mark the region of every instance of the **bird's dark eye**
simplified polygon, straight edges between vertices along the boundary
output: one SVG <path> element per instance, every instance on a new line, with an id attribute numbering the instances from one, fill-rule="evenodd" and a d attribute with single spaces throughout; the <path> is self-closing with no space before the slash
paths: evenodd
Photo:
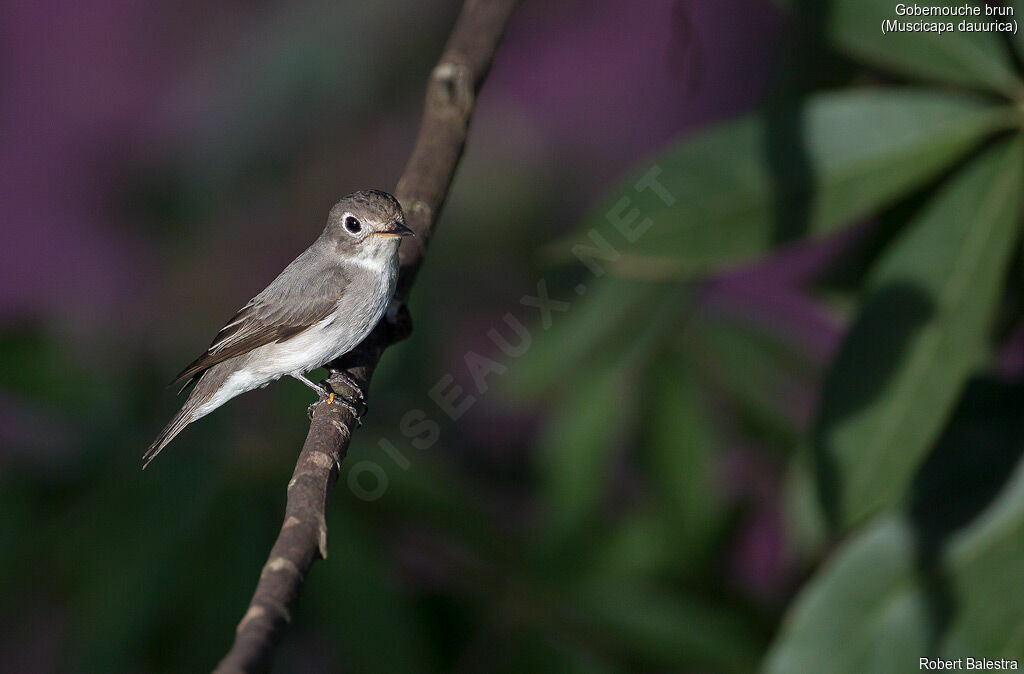
<path id="1" fill-rule="evenodd" d="M 359 220 L 352 216 L 347 216 L 344 221 L 344 225 L 347 231 L 354 234 L 360 232 L 362 228 L 362 226 Z"/>

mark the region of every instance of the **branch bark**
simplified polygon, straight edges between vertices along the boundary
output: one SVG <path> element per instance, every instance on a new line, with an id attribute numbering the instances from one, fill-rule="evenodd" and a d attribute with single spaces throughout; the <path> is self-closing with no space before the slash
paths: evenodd
<path id="1" fill-rule="evenodd" d="M 379 359 L 388 346 L 408 336 L 411 329 L 405 304 L 462 154 L 475 101 L 517 0 L 466 0 L 443 52 L 428 81 L 424 113 L 417 141 L 395 191 L 405 211 L 407 223 L 418 236 L 404 240 L 400 253 L 401 269 L 395 299 L 396 312 L 390 314 L 358 348 L 331 365 L 345 370 L 366 390 Z M 327 557 L 326 507 L 357 421 L 347 408 L 334 404 L 323 404 L 318 406 L 289 484 L 283 525 L 262 571 L 249 607 L 238 625 L 233 646 L 214 671 L 219 674 L 267 671 L 274 651 L 297 604 L 307 574 L 316 559 Z M 345 393 L 343 383 L 330 382 L 337 393 Z"/>

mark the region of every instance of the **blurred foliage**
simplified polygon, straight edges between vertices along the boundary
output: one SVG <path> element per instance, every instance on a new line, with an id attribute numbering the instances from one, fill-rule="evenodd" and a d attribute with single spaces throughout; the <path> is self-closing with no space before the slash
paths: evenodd
<path id="1" fill-rule="evenodd" d="M 825 3 L 791 3 L 804 27 L 831 49 L 867 65 L 846 87 L 818 89 L 812 64 L 781 82 L 780 94 L 762 112 L 719 125 L 668 147 L 610 193 L 580 228 L 549 251 L 563 259 L 577 257 L 602 278 L 603 297 L 588 296 L 576 314 L 595 318 L 605 302 L 605 323 L 593 318 L 549 338 L 563 345 L 537 347 L 533 369 L 546 373 L 552 390 L 591 389 L 589 374 L 574 376 L 560 362 L 576 339 L 658 324 L 663 331 L 649 378 L 631 385 L 658 396 L 659 404 L 628 423 L 650 431 L 640 442 L 644 452 L 664 452 L 673 458 L 647 474 L 652 490 L 666 484 L 683 509 L 707 525 L 696 540 L 715 541 L 715 499 L 708 494 L 706 467 L 728 447 L 716 407 L 757 419 L 740 427 L 747 440 L 785 451 L 789 466 L 783 473 L 790 550 L 810 578 L 801 585 L 764 662 L 764 672 L 902 672 L 916 667 L 920 656 L 1024 659 L 1024 604 L 1016 589 L 1024 561 L 1019 457 L 1024 446 L 1019 385 L 999 379 L 997 358 L 1008 314 L 1019 319 L 1017 276 L 1010 269 L 1020 261 L 1024 148 L 1024 79 L 1009 43 L 990 33 L 880 35 L 878 21 L 893 14 L 893 3 L 838 0 Z M 774 371 L 800 372 L 792 358 L 767 349 L 781 335 L 744 325 L 743 348 L 758 366 L 730 362 L 716 381 L 708 355 L 729 350 L 736 333 L 711 333 L 712 351 L 692 344 L 721 318 L 698 290 L 679 306 L 685 325 L 634 313 L 671 278 L 698 289 L 758 258 L 797 247 L 865 220 L 874 221 L 870 254 L 856 253 L 853 237 L 842 286 L 831 285 L 837 275 L 811 273 L 803 286 L 826 302 L 838 291 L 847 296 L 854 315 L 829 364 L 805 383 L 821 380 L 813 418 L 791 425 L 764 376 Z M 603 415 L 592 409 L 576 418 L 591 431 L 596 417 L 616 424 L 603 435 L 622 434 L 619 410 L 634 393 L 623 386 Z M 631 314 L 608 300 L 610 283 L 632 293 Z M 589 373 L 629 361 L 607 354 L 575 371 Z M 686 519 L 670 524 L 674 540 L 694 540 Z M 676 428 L 659 435 L 669 404 Z M 643 182 L 654 166 L 663 191 Z M 814 41 L 803 39 L 804 59 L 813 59 Z M 715 584 L 703 567 L 704 591 Z M 657 438 L 670 438 L 667 453 Z"/>
<path id="2" fill-rule="evenodd" d="M 858 0 L 794 2 L 781 68 L 764 108 L 673 141 L 612 188 L 570 235 L 545 231 L 553 206 L 572 197 L 572 175 L 548 179 L 549 156 L 527 170 L 507 168 L 506 145 L 489 160 L 469 153 L 413 300 L 416 335 L 388 353 L 374 383 L 373 409 L 347 457 L 329 512 L 330 560 L 316 564 L 277 661 L 280 672 L 903 672 L 924 656 L 1024 659 L 1022 385 L 999 366 L 1008 331 L 1022 319 L 1020 232 L 1024 120 L 1020 44 L 988 34 L 878 36 L 877 17 L 892 13 L 892 3 Z M 203 420 L 141 477 L 135 460 L 174 407 L 163 386 L 166 360 L 184 361 L 203 327 L 198 321 L 133 352 L 115 338 L 107 350 L 29 324 L 0 334 L 0 391 L 20 423 L 0 479 L 0 651 L 21 654 L 0 664 L 11 671 L 207 671 L 223 653 L 280 524 L 287 477 L 305 427 L 306 389 L 285 381 Z M 232 81 L 246 59 L 271 64 L 266 81 L 226 90 L 266 114 L 226 103 L 197 143 L 129 181 L 123 197 L 131 214 L 166 226 L 166 249 L 190 264 L 167 267 L 168 284 L 224 290 L 224 297 L 260 287 L 249 266 L 225 267 L 224 250 L 249 250 L 249 232 L 282 175 L 303 174 L 302 189 L 331 195 L 345 170 L 377 181 L 402 160 L 377 129 L 381 160 L 352 168 L 325 127 L 339 115 L 361 130 L 386 105 L 413 130 L 420 99 L 404 91 L 425 75 L 451 16 L 404 14 L 394 47 L 383 61 L 336 63 L 364 52 L 363 32 L 391 3 L 342 16 L 313 2 L 279 7 L 262 17 L 267 33 L 211 77 L 216 84 Z M 531 337 L 526 354 L 510 358 L 465 332 L 510 334 L 500 315 L 535 287 L 539 273 L 569 310 L 552 312 L 550 327 L 519 305 Z M 448 372 L 479 407 L 456 422 L 444 417 L 425 394 Z M 466 352 L 487 350 L 508 371 L 485 398 L 464 373 Z M 256 229 L 283 258 L 309 231 Z M 537 270 L 531 266 L 542 249 L 549 261 L 587 257 L 587 264 Z M 387 76 L 390 60 L 418 64 L 397 82 Z M 407 416 L 437 424 L 436 433 L 406 432 Z"/>
<path id="3" fill-rule="evenodd" d="M 765 672 L 819 671 L 903 672 L 923 654 L 951 659 L 982 653 L 989 659 L 1019 659 L 1024 621 L 1020 608 L 1024 597 L 1014 579 L 1024 572 L 1024 476 L 1020 464 L 1024 423 L 1020 411 L 1023 401 L 1021 385 L 980 378 L 970 383 L 943 436 L 919 471 L 908 493 L 906 510 L 882 516 L 851 537 L 811 581 L 793 606 L 780 638 L 768 657 Z"/>
<path id="4" fill-rule="evenodd" d="M 629 190 L 630 205 L 657 227 L 656 235 L 643 235 L 614 263 L 624 273 L 685 275 L 709 271 L 763 254 L 776 245 L 810 234 L 821 234 L 864 217 L 926 182 L 988 134 L 1013 122 L 1013 112 L 963 95 L 908 89 L 859 89 L 818 94 L 791 106 L 730 122 L 692 138 L 656 157 L 652 165 L 660 170 L 659 180 L 671 197 L 668 205 L 657 189 Z M 625 192 L 618 192 L 586 224 L 588 232 L 595 231 L 610 241 L 622 240 L 615 221 L 608 216 Z"/>

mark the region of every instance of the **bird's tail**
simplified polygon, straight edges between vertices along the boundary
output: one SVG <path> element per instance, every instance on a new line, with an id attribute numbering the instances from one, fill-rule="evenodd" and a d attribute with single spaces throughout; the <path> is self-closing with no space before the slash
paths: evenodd
<path id="1" fill-rule="evenodd" d="M 167 444 L 191 422 L 197 420 L 192 407 L 186 404 L 172 419 L 159 435 L 146 452 L 143 457 L 143 471 L 150 463 Z"/>
<path id="2" fill-rule="evenodd" d="M 187 425 L 201 418 L 241 391 L 237 392 L 214 404 L 210 403 L 233 370 L 232 362 L 228 361 L 217 365 L 197 376 L 196 383 L 180 411 L 170 421 L 143 456 L 143 469 L 145 469 L 167 444 L 171 442 Z"/>

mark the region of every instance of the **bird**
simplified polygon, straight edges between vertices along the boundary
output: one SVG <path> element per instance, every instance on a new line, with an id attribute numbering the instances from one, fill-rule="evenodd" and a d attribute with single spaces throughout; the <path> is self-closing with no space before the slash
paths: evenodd
<path id="1" fill-rule="evenodd" d="M 245 392 L 265 386 L 287 374 L 316 391 L 319 397 L 309 411 L 325 399 L 334 402 L 334 395 L 305 376 L 309 371 L 322 367 L 353 349 L 370 333 L 386 312 L 395 291 L 399 267 L 398 254 L 401 239 L 414 233 L 406 224 L 402 208 L 395 196 L 380 190 L 361 190 L 343 197 L 331 208 L 323 232 L 308 248 L 294 259 L 267 287 L 243 306 L 219 331 L 207 350 L 181 371 L 171 384 L 183 384 L 180 392 L 195 382 L 184 404 L 144 454 L 143 469 L 187 426 Z M 332 370 L 331 374 L 340 376 L 362 401 L 362 390 L 346 373 Z M 353 400 L 338 400 L 358 415 Z"/>

